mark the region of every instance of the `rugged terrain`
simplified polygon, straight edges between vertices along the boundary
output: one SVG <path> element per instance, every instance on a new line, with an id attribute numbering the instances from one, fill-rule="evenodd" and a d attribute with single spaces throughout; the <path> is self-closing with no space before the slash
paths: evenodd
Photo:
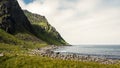
<path id="1" fill-rule="evenodd" d="M 35 32 L 37 37 L 47 42 L 49 43 L 47 44 L 54 44 L 58 45 L 59 44 L 64 44 L 62 45 L 67 44 L 64 40 L 56 30 L 53 26 L 50 25 L 45 17 L 46 16 L 43 16 L 36 14 L 30 12 L 26 10 L 24 10 L 24 12 L 28 19 L 31 23 Z"/>
<path id="2" fill-rule="evenodd" d="M 23 41 L 30 42 L 28 41 L 33 42 L 44 43 L 48 44 L 57 45 L 64 45 L 67 43 L 64 40 L 56 30 L 56 29 L 49 24 L 47 20 L 44 16 L 39 16 L 41 15 L 34 14 L 26 10 L 23 13 L 23 11 L 19 5 L 17 1 L 18 0 L 1 0 L 0 3 L 0 29 L 3 30 L 5 30 L 1 32 L 7 33 L 13 36 L 17 39 Z M 2 34 L 0 37 L 0 42 L 5 43 L 7 42 L 5 41 L 3 41 L 3 38 L 7 40 L 11 41 L 11 39 L 14 43 L 14 44 L 18 44 L 16 43 L 15 42 L 17 41 L 15 40 L 13 41 L 11 37 L 9 40 L 8 38 L 4 38 L 5 36 L 5 35 L 2 37 L 1 38 Z M 7 44 L 11 43 L 10 41 L 9 43 Z"/>
<path id="3" fill-rule="evenodd" d="M 45 57 L 35 54 L 30 54 L 28 53 L 34 50 L 40 50 L 42 46 L 43 47 L 50 45 L 65 45 L 67 44 L 65 41 L 56 30 L 55 28 L 50 25 L 45 17 L 37 14 L 32 13 L 26 10 L 23 11 L 19 5 L 17 1 L 18 0 L 0 0 L 0 68 L 119 68 L 120 66 L 120 64 L 111 64 L 109 65 L 101 64 L 93 62 L 86 62 L 70 60 L 62 60 L 58 58 L 55 58 Z M 49 49 L 48 51 L 50 52 Z"/>

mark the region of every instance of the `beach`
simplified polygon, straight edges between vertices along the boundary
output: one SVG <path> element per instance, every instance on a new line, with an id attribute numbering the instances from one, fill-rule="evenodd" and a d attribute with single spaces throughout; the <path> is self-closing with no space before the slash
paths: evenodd
<path id="1" fill-rule="evenodd" d="M 53 59 L 59 59 L 66 60 L 77 61 L 90 62 L 95 62 L 103 64 L 115 64 L 120 63 L 119 60 L 120 59 L 110 59 L 103 57 L 94 56 L 90 55 L 86 55 L 74 54 L 75 53 L 71 54 L 73 53 L 67 54 L 65 54 L 58 52 L 53 51 L 56 50 L 56 49 L 64 47 L 65 46 L 56 46 L 52 45 L 50 46 L 49 46 L 41 48 L 35 49 L 30 51 L 29 54 L 34 55 L 36 55 L 44 57 L 49 57 Z"/>

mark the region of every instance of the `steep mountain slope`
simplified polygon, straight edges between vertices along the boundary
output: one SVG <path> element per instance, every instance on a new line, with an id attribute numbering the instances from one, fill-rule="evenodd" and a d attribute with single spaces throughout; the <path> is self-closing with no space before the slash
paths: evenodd
<path id="1" fill-rule="evenodd" d="M 19 41 L 20 39 L 20 43 L 24 41 L 26 42 L 30 42 L 45 43 L 59 45 L 65 45 L 66 43 L 62 38 L 58 32 L 48 23 L 45 17 L 35 14 L 29 13 L 31 12 L 25 11 L 23 13 L 23 11 L 20 7 L 17 1 L 18 0 L 0 0 L 0 43 L 15 44 L 17 44 Z M 4 34 L 6 35 L 2 35 L 2 33 Z M 18 42 L 15 41 L 18 40 Z"/>
<path id="2" fill-rule="evenodd" d="M 33 26 L 34 30 L 37 34 L 37 36 L 43 40 L 48 42 L 50 44 L 58 44 L 56 45 L 63 44 L 67 44 L 64 40 L 56 30 L 55 28 L 50 25 L 45 17 L 46 16 L 43 16 L 36 14 L 30 12 L 26 10 L 24 10 L 25 15 L 26 15 Z"/>
<path id="3" fill-rule="evenodd" d="M 0 0 L 0 27 L 3 29 L 7 32 L 13 34 L 13 33 L 22 32 L 26 32 L 26 31 L 34 33 L 31 31 L 33 31 L 32 27 L 26 16 L 25 16 L 18 3 L 16 0 Z"/>

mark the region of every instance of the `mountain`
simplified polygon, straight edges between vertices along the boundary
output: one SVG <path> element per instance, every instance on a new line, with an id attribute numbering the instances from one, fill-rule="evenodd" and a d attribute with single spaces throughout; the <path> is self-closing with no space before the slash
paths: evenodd
<path id="1" fill-rule="evenodd" d="M 27 31 L 32 33 L 33 30 L 31 25 L 29 21 L 26 16 L 25 16 L 18 3 L 16 0 L 1 0 L 0 3 L 0 27 L 6 31 L 7 32 L 13 34 L 19 32 L 24 32 L 25 31 L 26 32 Z"/>
<path id="2" fill-rule="evenodd" d="M 55 28 L 50 25 L 45 17 L 37 14 L 34 14 L 26 10 L 23 13 L 23 11 L 19 5 L 17 1 L 18 0 L 0 0 L 0 43 L 17 44 L 19 39 L 20 42 L 24 41 L 24 43 L 29 42 L 33 42 L 44 43 L 56 45 L 65 45 L 67 44 L 64 40 L 56 30 Z M 6 35 L 1 35 L 4 34 Z M 17 39 L 17 43 L 16 41 Z"/>
<path id="3" fill-rule="evenodd" d="M 50 44 L 54 44 L 52 43 L 59 44 L 66 44 L 66 42 L 64 40 L 56 30 L 55 28 L 50 25 L 45 17 L 46 16 L 43 16 L 36 14 L 30 12 L 26 10 L 24 10 L 24 12 L 28 19 L 31 23 L 33 27 L 35 32 L 36 32 L 37 35 L 36 36 L 41 39 L 48 42 Z"/>

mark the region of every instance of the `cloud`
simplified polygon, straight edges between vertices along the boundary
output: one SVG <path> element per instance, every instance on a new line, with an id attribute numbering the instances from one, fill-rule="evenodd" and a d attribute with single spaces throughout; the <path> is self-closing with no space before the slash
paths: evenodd
<path id="1" fill-rule="evenodd" d="M 22 0 L 18 0 L 18 1 L 20 5 L 23 9 L 26 9 L 34 13 L 35 13 L 46 16 L 50 24 L 54 26 L 60 33 L 66 41 L 72 44 L 120 44 L 120 8 L 120 1 L 118 0 L 33 0 L 33 2 L 27 4 Z"/>

